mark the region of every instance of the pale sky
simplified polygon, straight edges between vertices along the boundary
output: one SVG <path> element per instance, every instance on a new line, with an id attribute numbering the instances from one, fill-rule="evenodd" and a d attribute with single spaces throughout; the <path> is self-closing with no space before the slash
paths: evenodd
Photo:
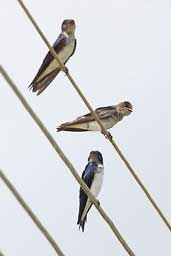
<path id="1" fill-rule="evenodd" d="M 171 35 L 170 31 L 171 17 L 171 2 L 167 0 L 161 1 L 157 0 L 83 1 L 38 1 L 28 0 L 24 2 L 51 43 L 55 41 L 59 33 L 62 21 L 67 18 L 73 18 L 76 23 L 77 48 L 75 54 L 67 64 L 68 69 L 94 108 L 102 106 L 113 105 L 128 99 L 134 105 L 134 112 L 110 130 L 115 139 L 125 155 L 132 165 L 167 218 L 171 223 L 171 171 L 170 156 L 171 140 L 170 133 L 171 129 L 170 114 L 171 103 L 170 96 L 171 72 Z M 56 133 L 56 126 L 87 112 L 89 112 L 64 74 L 58 75 L 45 92 L 38 97 L 28 90 L 28 86 L 35 75 L 47 51 L 46 46 L 16 1 L 5 0 L 1 2 L 1 46 L 0 51 L 1 63 L 7 71 L 29 103 L 47 127 L 75 167 L 81 176 L 87 161 L 90 150 L 99 150 L 103 155 L 105 168 L 104 173 L 104 183 L 99 198 L 101 205 L 117 227 L 137 256 L 171 256 L 171 234 L 108 141 L 99 133 Z M 22 106 L 2 77 L 0 77 L 1 90 L 0 111 L 0 166 L 36 214 L 52 235 L 66 256 L 84 256 L 88 255 L 109 256 L 126 256 L 127 254 L 102 218 L 94 207 L 90 210 L 84 233 L 78 230 L 77 221 L 79 187 L 67 168 L 51 147 L 47 140 Z M 4 252 L 5 256 L 56 255 L 53 249 L 45 239 L 3 183 L 0 180 L 0 249 Z"/>

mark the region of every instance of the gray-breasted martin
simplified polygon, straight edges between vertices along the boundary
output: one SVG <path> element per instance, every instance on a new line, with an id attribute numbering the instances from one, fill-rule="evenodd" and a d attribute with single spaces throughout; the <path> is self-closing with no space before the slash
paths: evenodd
<path id="1" fill-rule="evenodd" d="M 102 154 L 98 151 L 91 151 L 88 159 L 88 163 L 85 168 L 84 172 L 82 174 L 82 178 L 94 196 L 97 197 L 101 189 L 103 181 L 103 175 L 104 171 L 103 160 Z M 90 209 L 92 205 L 91 201 L 90 200 L 84 191 L 80 187 L 79 200 L 79 211 L 77 224 L 78 224 L 80 229 L 80 226 L 82 230 L 84 233 L 84 229 L 85 223 L 87 219 L 87 214 Z"/>
<path id="2" fill-rule="evenodd" d="M 132 104 L 130 102 L 126 101 L 124 102 L 117 104 L 119 105 L 114 105 L 110 106 L 97 108 L 95 111 L 102 123 L 105 128 L 108 129 L 112 128 L 113 126 L 123 119 L 124 116 L 128 116 L 133 110 Z M 90 112 L 88 114 L 81 116 L 70 122 L 68 122 L 64 123 L 57 127 L 57 131 L 70 131 L 74 132 L 95 131 L 101 131 L 100 127 Z"/>
<path id="3" fill-rule="evenodd" d="M 75 29 L 75 21 L 71 19 L 68 19 L 63 21 L 61 28 L 61 32 L 54 44 L 52 46 L 58 55 L 59 59 L 64 65 L 68 60 L 74 53 L 76 48 Z M 48 86 L 61 70 L 60 66 L 56 59 L 55 60 L 51 53 L 50 50 L 45 57 L 35 77 L 29 87 L 33 92 L 37 92 L 37 95 L 41 94 Z"/>

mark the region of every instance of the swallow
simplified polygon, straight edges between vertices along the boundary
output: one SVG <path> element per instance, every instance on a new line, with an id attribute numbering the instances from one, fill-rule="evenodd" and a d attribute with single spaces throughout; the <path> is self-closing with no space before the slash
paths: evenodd
<path id="1" fill-rule="evenodd" d="M 68 19 L 63 21 L 61 28 L 61 32 L 54 44 L 52 46 L 58 55 L 59 59 L 64 65 L 74 53 L 76 48 L 75 29 L 75 21 L 71 19 Z M 61 70 L 60 66 L 56 59 L 54 59 L 54 58 L 50 51 L 49 51 L 45 57 L 35 77 L 29 87 L 33 92 L 37 92 L 37 95 L 41 94 L 48 86 Z"/>
<path id="2" fill-rule="evenodd" d="M 88 163 L 85 168 L 85 169 L 82 174 L 82 178 L 83 180 L 89 188 L 92 193 L 95 197 L 97 197 L 101 189 L 103 181 L 104 168 L 103 163 L 103 159 L 102 154 L 98 151 L 91 151 L 88 159 Z M 87 215 L 92 205 L 91 201 L 81 187 L 80 186 L 79 199 L 79 211 L 77 225 L 79 225 L 79 229 L 81 228 L 84 233 L 84 227 L 87 220 Z"/>
<path id="3" fill-rule="evenodd" d="M 105 128 L 105 129 L 109 129 L 113 127 L 116 124 L 123 119 L 124 116 L 128 116 L 133 110 L 133 107 L 131 103 L 127 101 L 126 101 L 118 104 L 119 105 L 114 105 L 110 106 L 97 108 L 95 111 L 102 123 Z M 74 120 L 73 121 L 64 123 L 57 127 L 57 131 L 70 131 L 75 132 L 96 131 L 101 131 L 101 129 L 94 117 L 91 113 L 89 113 L 82 116 L 80 116 Z"/>

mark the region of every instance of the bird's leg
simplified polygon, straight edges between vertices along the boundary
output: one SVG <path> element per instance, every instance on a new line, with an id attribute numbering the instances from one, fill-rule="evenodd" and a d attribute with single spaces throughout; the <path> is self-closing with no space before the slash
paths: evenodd
<path id="1" fill-rule="evenodd" d="M 98 208 L 100 206 L 100 202 L 101 201 L 97 200 Z"/>
<path id="2" fill-rule="evenodd" d="M 112 136 L 110 132 L 108 130 L 106 135 L 102 130 L 101 132 L 105 137 L 105 138 L 110 140 L 111 141 L 112 140 Z"/>
<path id="3" fill-rule="evenodd" d="M 113 138 L 110 132 L 108 130 L 107 135 L 107 137 L 111 142 Z"/>
<path id="4" fill-rule="evenodd" d="M 65 65 L 65 69 L 64 67 L 63 71 L 65 74 L 66 76 L 69 72 L 69 71 L 67 67 Z"/>

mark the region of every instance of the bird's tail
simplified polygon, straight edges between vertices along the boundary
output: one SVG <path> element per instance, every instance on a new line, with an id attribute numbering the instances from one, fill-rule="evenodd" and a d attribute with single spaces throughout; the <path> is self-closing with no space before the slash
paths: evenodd
<path id="1" fill-rule="evenodd" d="M 79 231 L 81 227 L 83 233 L 84 231 L 85 222 L 87 222 L 87 215 L 92 205 L 93 204 L 90 204 L 88 209 L 87 210 L 86 214 L 83 212 L 81 215 L 79 211 L 78 219 L 77 224 L 78 226 L 79 224 Z M 83 217 L 84 214 L 86 215 L 84 216 Z"/>
<path id="2" fill-rule="evenodd" d="M 61 70 L 55 70 L 53 71 L 49 74 L 40 80 L 36 81 L 37 80 L 33 80 L 33 81 L 29 86 L 28 88 L 32 90 L 33 92 L 37 92 L 37 95 L 40 95 L 49 85 L 59 72 Z"/>
<path id="3" fill-rule="evenodd" d="M 81 227 L 83 233 L 84 231 L 85 223 L 87 220 L 87 214 L 84 219 L 79 221 L 78 223 L 77 221 L 77 225 L 79 225 L 79 231 Z"/>
<path id="4" fill-rule="evenodd" d="M 88 130 L 75 127 L 73 127 L 67 126 L 69 127 L 62 125 L 60 126 L 59 126 L 55 129 L 57 129 L 57 132 L 64 131 L 79 132 L 83 132 L 88 131 Z"/>

